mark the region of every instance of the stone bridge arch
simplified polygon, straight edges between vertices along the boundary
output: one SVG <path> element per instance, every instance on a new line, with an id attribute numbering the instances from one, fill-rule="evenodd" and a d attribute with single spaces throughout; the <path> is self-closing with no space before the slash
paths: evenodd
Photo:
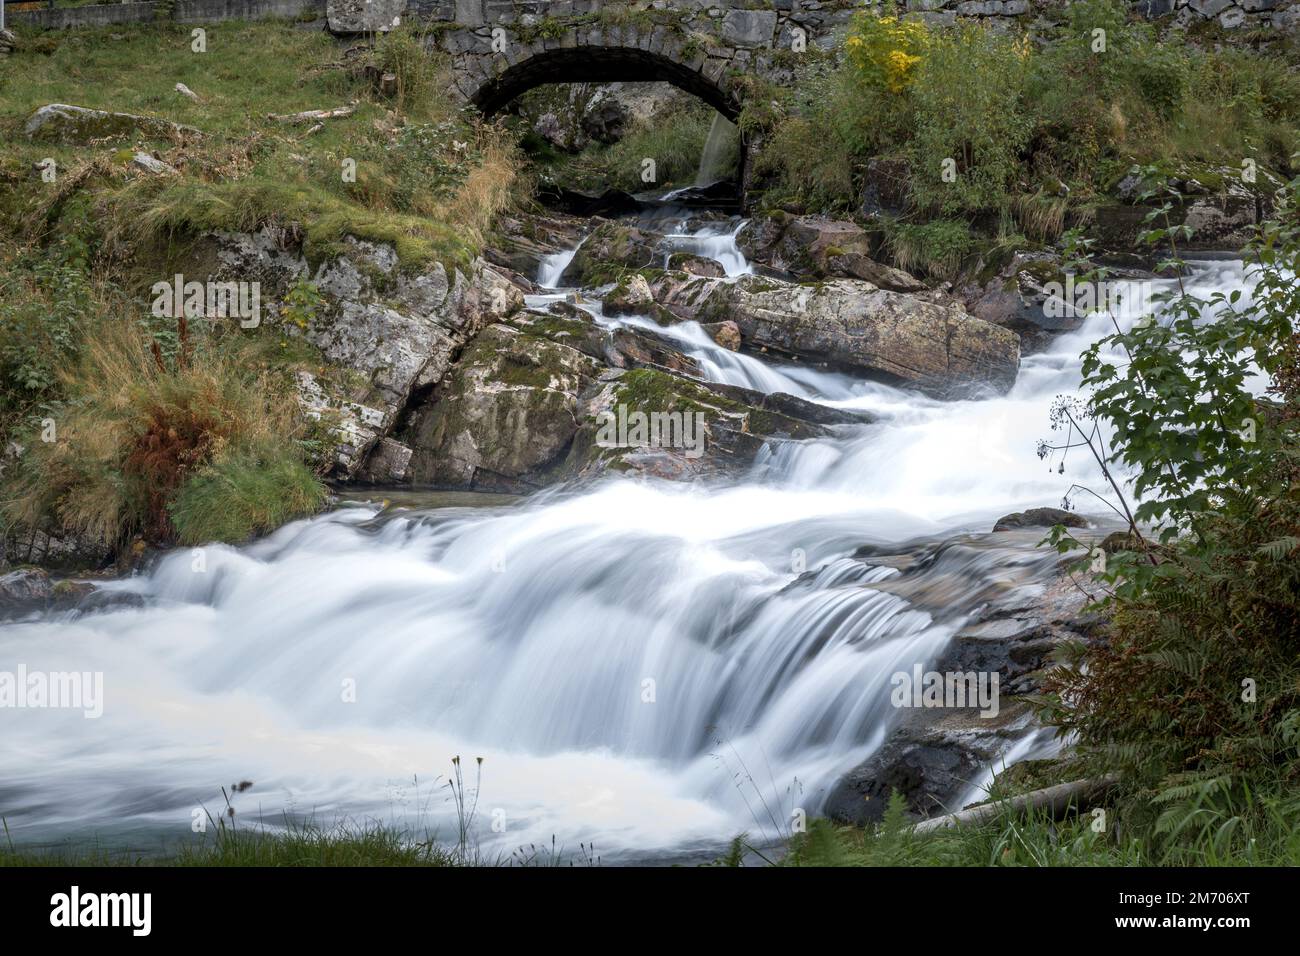
<path id="1" fill-rule="evenodd" d="M 330 31 L 343 35 L 381 32 L 415 16 L 429 27 L 429 44 L 451 56 L 453 67 L 454 96 L 491 114 L 528 89 L 547 83 L 577 82 L 664 81 L 696 95 L 733 121 L 740 115 L 748 77 L 780 82 L 791 79 L 798 56 L 810 48 L 830 46 L 833 31 L 849 20 L 852 5 L 842 0 L 820 3 L 809 0 L 645 0 L 636 3 L 597 0 L 327 0 Z"/>
<path id="2" fill-rule="evenodd" d="M 537 86 L 550 83 L 659 81 L 668 83 L 698 97 L 731 121 L 736 121 L 743 106 L 742 87 L 726 74 L 707 74 L 700 68 L 705 65 L 672 49 L 641 48 L 637 45 L 612 45 L 605 41 L 591 47 L 578 43 L 570 47 L 548 48 L 540 44 L 525 46 L 514 60 L 471 59 L 457 75 L 458 94 L 490 117 L 520 95 Z"/>

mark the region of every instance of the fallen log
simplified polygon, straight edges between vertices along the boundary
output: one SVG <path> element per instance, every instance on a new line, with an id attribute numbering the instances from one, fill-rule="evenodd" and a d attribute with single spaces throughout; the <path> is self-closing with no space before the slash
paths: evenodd
<path id="1" fill-rule="evenodd" d="M 1029 810 L 1046 810 L 1053 819 L 1061 819 L 1072 805 L 1077 810 L 1086 810 L 1113 788 L 1117 781 L 1114 776 L 1097 779 L 1086 779 L 1060 784 L 1002 800 L 993 801 L 950 814 L 925 820 L 913 826 L 911 832 L 921 834 L 962 825 L 985 823 L 1007 813 L 1019 814 Z"/>
<path id="2" fill-rule="evenodd" d="M 272 121 L 287 124 L 295 124 L 349 116 L 355 112 L 357 105 L 354 103 L 331 109 L 311 110 L 290 114 L 267 114 L 267 118 Z"/>

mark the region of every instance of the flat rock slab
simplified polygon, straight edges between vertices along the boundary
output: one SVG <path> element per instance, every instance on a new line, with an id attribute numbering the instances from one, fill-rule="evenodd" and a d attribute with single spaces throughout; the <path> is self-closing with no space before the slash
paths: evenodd
<path id="1" fill-rule="evenodd" d="M 201 130 L 160 118 L 92 109 L 65 104 L 50 104 L 39 108 L 29 117 L 23 129 L 28 139 L 73 144 L 85 144 L 92 140 L 143 133 L 160 136 L 168 136 L 180 134 L 201 135 Z"/>

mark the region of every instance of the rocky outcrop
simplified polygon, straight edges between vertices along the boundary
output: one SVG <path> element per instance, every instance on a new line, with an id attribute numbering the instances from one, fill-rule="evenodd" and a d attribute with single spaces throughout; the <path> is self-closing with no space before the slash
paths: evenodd
<path id="1" fill-rule="evenodd" d="M 495 234 L 482 255 L 488 262 L 532 279 L 536 278 L 541 262 L 546 256 L 575 247 L 581 239 L 583 224 L 581 220 L 572 217 L 559 215 L 517 215 L 503 217 L 497 221 Z"/>
<path id="2" fill-rule="evenodd" d="M 63 104 L 50 104 L 37 109 L 24 124 L 24 133 L 28 139 L 72 145 L 83 145 L 92 140 L 116 137 L 144 135 L 162 137 L 186 135 L 201 135 L 199 130 L 160 118 L 112 112 Z"/>
<path id="3" fill-rule="evenodd" d="M 1269 217 L 1280 181 L 1264 169 L 1254 169 L 1254 182 L 1245 179 L 1242 168 L 1182 165 L 1171 166 L 1151 177 L 1132 171 L 1117 182 L 1112 191 L 1118 201 L 1098 206 L 1091 234 L 1096 238 L 1100 254 L 1114 261 L 1147 264 L 1157 255 L 1138 239 L 1143 231 L 1166 226 L 1163 215 L 1156 223 L 1145 222 L 1155 203 L 1173 197 L 1167 225 L 1189 227 L 1191 235 L 1178 241 L 1181 251 L 1239 251 L 1252 237 L 1255 226 Z M 1143 198 L 1151 189 L 1161 194 L 1154 198 Z"/>
<path id="4" fill-rule="evenodd" d="M 1032 713 L 1024 706 L 1016 708 L 1015 719 L 998 728 L 960 725 L 941 727 L 913 718 L 895 732 L 870 758 L 844 776 L 829 794 L 822 812 L 835 822 L 861 826 L 880 823 L 893 793 L 901 794 L 909 815 L 923 818 L 955 811 L 964 796 L 971 793 L 972 783 L 987 775 L 1011 740 L 1033 731 Z"/>
<path id="5" fill-rule="evenodd" d="M 829 408 L 786 395 L 772 395 L 698 380 L 699 370 L 673 339 L 649 329 L 598 327 L 584 311 L 559 302 L 546 312 L 523 312 L 507 324 L 490 325 L 468 346 L 442 385 L 413 411 L 398 439 L 412 450 L 407 480 L 450 488 L 522 492 L 555 482 L 592 479 L 611 472 L 630 472 L 676 479 L 733 475 L 749 467 L 765 445 L 824 437 L 829 426 L 866 421 L 863 415 Z"/>
<path id="6" fill-rule="evenodd" d="M 1039 531 L 1013 530 L 995 535 L 971 535 L 905 554 L 887 554 L 867 546 L 856 555 L 870 564 L 897 567 L 901 573 L 871 586 L 903 596 L 942 623 L 957 593 L 963 606 L 983 608 L 975 617 L 958 622 L 945 649 L 923 667 L 941 674 L 996 674 L 999 682 L 997 714 L 983 715 L 977 707 L 901 708 L 884 744 L 829 791 L 824 812 L 839 822 L 861 825 L 880 821 L 892 792 L 900 793 L 911 815 L 922 817 L 959 810 L 963 803 L 979 798 L 979 785 L 1001 769 L 1006 752 L 1018 744 L 1021 753 L 1054 750 L 1052 730 L 1041 727 L 1024 695 L 1034 693 L 1056 650 L 1067 642 L 1096 640 L 1104 620 L 1084 610 L 1087 599 L 1058 567 L 1059 556 L 1050 549 L 1038 548 Z"/>
<path id="7" fill-rule="evenodd" d="M 417 270 L 402 266 L 394 247 L 346 236 L 341 240 L 342 253 L 311 270 L 299 246 L 270 229 L 254 234 L 218 234 L 215 275 L 258 279 L 270 301 L 271 322 L 280 317 L 279 297 L 295 283 L 309 280 L 321 299 L 298 328 L 290 325 L 285 333 L 301 336 L 317 348 L 330 367 L 318 373 L 302 370 L 297 375 L 298 401 L 307 417 L 322 424 L 334 478 L 354 478 L 374 446 L 392 430 L 413 392 L 430 390 L 442 380 L 459 351 L 489 321 L 507 317 L 523 307 L 523 292 L 505 271 L 480 260 L 474 263 L 468 275 L 435 261 Z"/>
<path id="8" fill-rule="evenodd" d="M 937 304 L 857 280 L 831 280 L 823 283 L 794 285 L 759 277 L 745 277 L 733 283 L 668 273 L 653 283 L 657 301 L 679 317 L 708 322 L 729 319 L 736 323 L 745 347 L 774 351 L 899 382 L 939 396 L 965 395 L 983 388 L 1005 392 L 1014 383 L 1019 363 L 1019 342 L 1016 334 L 973 317 L 956 306 Z"/>
<path id="9" fill-rule="evenodd" d="M 44 568 L 67 571 L 103 568 L 113 561 L 115 549 L 112 543 L 89 535 L 69 532 L 49 521 L 36 528 L 11 528 L 0 542 L 3 546 L 0 556 L 0 567 L 10 564 L 34 564 Z"/>

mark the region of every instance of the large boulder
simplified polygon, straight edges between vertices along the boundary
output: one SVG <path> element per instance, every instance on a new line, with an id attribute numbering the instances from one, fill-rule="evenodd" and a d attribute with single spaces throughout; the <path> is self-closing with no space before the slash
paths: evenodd
<path id="1" fill-rule="evenodd" d="M 45 570 L 33 568 L 25 568 L 0 575 L 0 606 L 13 606 L 43 604 L 53 594 L 53 587 L 48 574 Z"/>
<path id="2" fill-rule="evenodd" d="M 615 316 L 637 313 L 655 305 L 652 292 L 646 279 L 638 273 L 632 273 L 619 280 L 603 299 L 603 310 L 606 315 Z"/>
<path id="3" fill-rule="evenodd" d="M 1086 318 L 1086 312 L 1074 308 L 1073 304 L 1062 299 L 1067 280 L 1059 254 L 1047 252 L 1019 252 L 993 274 L 970 281 L 958 292 L 971 314 L 988 322 L 1011 329 L 1021 336 L 1026 350 L 1038 348 L 1056 334 L 1077 330 Z"/>
<path id="4" fill-rule="evenodd" d="M 873 240 L 867 232 L 855 223 L 818 216 L 791 217 L 782 212 L 747 223 L 738 237 L 738 244 L 749 258 L 777 270 L 801 277 L 821 278 L 832 277 L 861 279 L 892 291 L 919 292 L 925 288 L 924 284 L 906 272 L 878 262 L 872 258 Z"/>
<path id="5" fill-rule="evenodd" d="M 447 487 L 518 492 L 536 488 L 550 480 L 579 427 L 579 396 L 593 380 L 599 364 L 575 348 L 502 324 L 492 324 L 471 343 L 429 402 L 415 410 L 403 437 L 412 450 L 409 471 L 411 481 Z"/>
<path id="6" fill-rule="evenodd" d="M 960 396 L 984 389 L 1005 392 L 1014 384 L 1019 364 L 1019 339 L 1013 332 L 975 318 L 957 306 L 934 303 L 857 280 L 832 280 L 815 284 L 793 284 L 752 276 L 732 282 L 667 273 L 654 282 L 657 300 L 676 315 L 705 323 L 731 319 L 738 327 L 745 345 L 874 375 L 944 397 Z"/>
<path id="7" fill-rule="evenodd" d="M 64 104 L 50 104 L 39 108 L 29 117 L 23 128 L 27 139 L 73 145 L 84 145 L 92 140 L 143 135 L 166 138 L 178 135 L 201 135 L 197 129 L 160 118 L 92 109 Z"/>

